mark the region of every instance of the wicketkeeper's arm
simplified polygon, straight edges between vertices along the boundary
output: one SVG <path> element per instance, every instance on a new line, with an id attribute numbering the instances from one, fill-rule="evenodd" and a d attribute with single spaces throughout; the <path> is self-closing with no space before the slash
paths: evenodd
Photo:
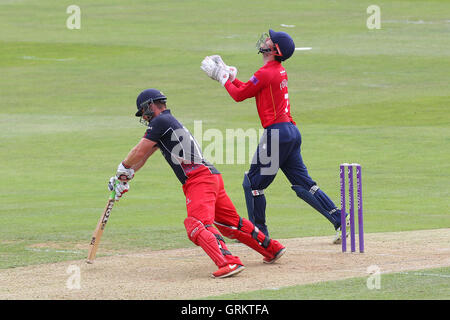
<path id="1" fill-rule="evenodd" d="M 232 98 L 237 102 L 239 102 L 255 96 L 260 89 L 253 85 L 250 81 L 246 83 L 242 83 L 239 87 L 234 84 L 236 83 L 228 81 L 224 86 L 227 91 Z"/>
<path id="2" fill-rule="evenodd" d="M 236 78 L 235 77 L 234 81 L 231 82 L 235 85 L 235 86 L 239 88 L 240 87 L 245 84 L 245 83 Z"/>
<path id="3" fill-rule="evenodd" d="M 236 79 L 232 83 L 231 81 L 227 81 L 224 86 L 227 91 L 232 98 L 237 102 L 239 102 L 255 96 L 261 90 L 268 84 L 270 79 L 270 75 L 266 72 L 265 72 L 260 69 L 252 76 L 248 82 L 244 83 Z"/>

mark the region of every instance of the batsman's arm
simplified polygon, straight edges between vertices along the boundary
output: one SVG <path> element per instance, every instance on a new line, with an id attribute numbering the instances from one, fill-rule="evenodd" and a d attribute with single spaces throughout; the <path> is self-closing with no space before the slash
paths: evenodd
<path id="1" fill-rule="evenodd" d="M 157 143 L 151 140 L 144 138 L 142 138 L 138 144 L 131 150 L 125 159 L 122 163 L 126 167 L 134 169 L 135 172 L 139 170 L 146 162 L 151 155 L 158 149 Z"/>

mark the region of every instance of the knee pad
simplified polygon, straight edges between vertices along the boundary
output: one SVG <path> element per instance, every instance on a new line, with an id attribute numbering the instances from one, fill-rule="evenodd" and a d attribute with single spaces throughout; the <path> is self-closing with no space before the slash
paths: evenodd
<path id="1" fill-rule="evenodd" d="M 242 186 L 243 186 L 246 203 L 248 214 L 249 220 L 253 223 L 255 223 L 254 208 L 255 210 L 255 201 L 254 197 L 264 195 L 264 190 L 256 190 L 252 189 L 250 178 L 249 178 L 247 173 L 245 173 L 243 182 Z"/>
<path id="2" fill-rule="evenodd" d="M 185 226 L 187 231 L 188 237 L 194 244 L 201 247 L 214 262 L 219 268 L 224 266 L 229 263 L 237 263 L 242 264 L 238 257 L 232 256 L 226 247 L 222 237 L 218 233 L 212 226 L 205 225 L 199 220 L 192 217 L 187 217 L 184 221 Z M 211 230 L 207 230 L 208 227 Z"/>
<path id="3" fill-rule="evenodd" d="M 215 228 L 211 225 L 205 225 L 200 221 L 191 217 L 185 218 L 185 226 L 188 234 L 188 238 L 195 244 L 201 246 L 204 242 L 208 240 L 208 237 L 200 234 L 204 231 L 207 230 L 213 235 L 216 240 L 219 247 L 223 255 L 232 255 L 228 250 L 223 248 L 225 245 L 225 241 Z"/>
<path id="4" fill-rule="evenodd" d="M 233 239 L 237 239 L 246 244 L 250 238 L 257 241 L 262 248 L 267 248 L 270 242 L 270 238 L 263 233 L 254 225 L 248 220 L 244 219 L 241 217 L 237 226 L 232 226 L 217 222 L 217 221 L 214 222 L 217 226 L 221 233 L 227 237 Z"/>
<path id="5" fill-rule="evenodd" d="M 204 231 L 205 227 L 201 221 L 192 217 L 188 217 L 184 220 L 184 224 L 187 232 L 188 237 L 194 244 L 199 245 L 197 240 L 200 233 Z"/>
<path id="6" fill-rule="evenodd" d="M 253 196 L 254 197 L 259 196 L 264 194 L 264 189 L 262 189 L 256 190 L 252 189 L 251 182 L 247 172 L 244 174 L 243 187 L 245 192 L 248 192 L 248 194 Z"/>
<path id="7" fill-rule="evenodd" d="M 242 218 L 240 218 L 237 226 L 230 225 L 223 223 L 215 221 L 214 222 L 214 223 L 222 234 L 228 238 L 233 239 L 237 239 L 241 228 L 242 228 Z"/>
<path id="8" fill-rule="evenodd" d="M 272 240 L 248 220 L 240 218 L 238 225 L 229 225 L 215 221 L 214 223 L 220 231 L 224 235 L 230 238 L 239 240 L 242 243 L 253 249 L 261 254 L 265 257 L 269 259 L 273 259 L 275 252 L 276 246 L 278 242 Z"/>

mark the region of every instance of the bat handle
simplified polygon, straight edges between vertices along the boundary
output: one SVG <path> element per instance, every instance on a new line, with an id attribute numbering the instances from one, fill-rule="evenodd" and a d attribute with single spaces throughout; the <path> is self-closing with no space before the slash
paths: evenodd
<path id="1" fill-rule="evenodd" d="M 115 190 L 118 185 L 121 182 L 117 180 L 115 181 L 117 182 L 115 182 L 113 190 L 111 192 L 109 199 L 112 200 L 114 199 L 115 201 L 116 192 Z"/>

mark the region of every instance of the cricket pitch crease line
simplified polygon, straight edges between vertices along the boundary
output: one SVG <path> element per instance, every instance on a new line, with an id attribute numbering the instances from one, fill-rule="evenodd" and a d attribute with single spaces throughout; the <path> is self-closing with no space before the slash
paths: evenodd
<path id="1" fill-rule="evenodd" d="M 82 251 L 69 250 L 57 249 L 48 249 L 30 248 L 26 248 L 25 250 L 29 251 L 38 252 L 48 252 L 65 253 L 72 253 L 79 254 L 84 252 Z"/>

